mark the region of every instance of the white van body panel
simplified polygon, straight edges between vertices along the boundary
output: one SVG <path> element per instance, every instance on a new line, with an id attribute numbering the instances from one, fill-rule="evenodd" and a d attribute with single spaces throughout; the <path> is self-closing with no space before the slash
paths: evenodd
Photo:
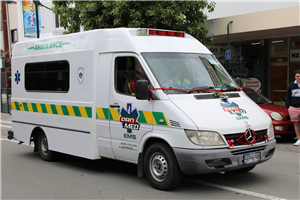
<path id="1" fill-rule="evenodd" d="M 107 107 L 109 103 L 109 92 L 110 88 L 108 87 L 110 79 L 109 78 L 108 74 L 110 74 L 111 68 L 105 66 L 111 66 L 112 58 L 112 54 L 110 53 L 108 54 L 99 54 L 98 57 L 99 58 L 98 63 L 97 61 L 99 67 L 96 68 L 95 77 L 94 79 L 96 83 L 95 84 L 95 98 L 94 103 L 95 101 L 95 106 L 94 111 L 98 108 Z M 99 152 L 102 156 L 110 158 L 114 158 L 114 156 L 111 144 L 109 122 L 109 120 L 96 118 L 95 120 L 96 128 L 97 145 Z"/>
<path id="2" fill-rule="evenodd" d="M 221 134 L 232 134 L 232 126 L 234 126 L 236 132 L 244 132 L 246 128 L 244 121 L 246 119 L 254 130 L 268 129 L 271 122 L 271 120 L 267 114 L 258 106 L 253 104 L 252 100 L 247 97 L 242 91 L 237 93 L 242 97 L 234 98 L 229 98 L 229 102 L 233 102 L 237 104 L 239 108 L 245 112 L 240 118 L 237 114 L 232 114 L 223 110 L 223 108 L 220 104 L 222 103 L 219 98 L 211 99 L 205 99 L 197 100 L 194 96 L 198 94 L 182 95 L 169 95 L 171 101 L 176 105 L 197 125 L 197 129 L 211 131 L 215 131 Z M 244 120 L 241 119 L 245 116 Z"/>
<path id="3" fill-rule="evenodd" d="M 241 91 L 225 92 L 229 94 L 237 94 L 239 97 L 228 97 L 229 104 L 233 102 L 244 111 L 239 115 L 230 113 L 222 108 L 221 98 L 197 99 L 196 96 L 214 95 L 211 93 L 190 93 L 183 90 L 179 93 L 162 90 L 159 80 L 145 55 L 147 53 L 156 55 L 161 54 L 168 55 L 172 53 L 196 56 L 200 64 L 205 57 L 212 57 L 206 60 L 207 64 L 214 59 L 210 51 L 196 39 L 186 33 L 184 37 L 174 37 L 154 35 L 138 35 L 138 28 L 118 28 L 114 29 L 101 29 L 49 38 L 18 42 L 15 46 L 12 61 L 12 129 L 15 138 L 26 143 L 31 143 L 33 134 L 36 129 L 43 130 L 48 140 L 48 150 L 65 153 L 90 159 L 110 158 L 140 164 L 142 156 L 153 141 L 168 144 L 175 156 L 182 171 L 189 174 L 206 173 L 238 169 L 248 167 L 243 165 L 243 156 L 247 153 L 259 151 L 262 155 L 260 163 L 272 158 L 275 147 L 275 140 L 272 135 L 269 139 L 271 118 L 263 111 Z M 69 86 L 67 91 L 59 90 L 50 92 L 26 90 L 26 64 L 43 64 L 56 61 L 67 62 L 69 67 Z M 118 83 L 117 62 L 119 58 L 132 58 L 135 64 L 140 63 L 147 77 L 153 100 L 139 100 L 133 95 L 120 92 Z M 245 125 L 246 119 L 250 124 L 253 130 L 263 131 L 265 138 L 256 144 L 233 146 L 225 137 L 230 134 L 242 134 L 248 129 Z M 187 136 L 186 131 L 210 131 L 217 132 L 223 141 L 223 145 L 215 146 L 203 146 L 193 143 Z M 220 167 L 211 160 L 223 158 L 229 161 Z M 129 64 L 124 62 L 124 71 L 129 71 Z M 121 120 L 132 120 L 135 122 L 127 123 Z M 217 61 L 213 61 L 210 66 L 217 65 Z M 162 65 L 156 65 L 158 69 Z"/>
<path id="4" fill-rule="evenodd" d="M 145 52 L 173 52 L 196 53 L 212 54 L 206 47 L 191 36 L 187 34 L 185 38 L 176 37 L 154 36 L 137 36 L 137 28 L 118 28 L 116 29 L 105 29 L 93 30 L 85 32 L 71 34 L 67 35 L 57 36 L 50 39 L 46 38 L 42 39 L 26 41 L 17 43 L 18 48 L 14 48 L 14 57 L 18 57 L 38 55 L 45 53 L 39 50 L 33 51 L 34 48 L 39 48 L 35 45 L 45 45 L 51 42 L 56 43 L 63 48 L 52 48 L 42 49 L 47 51 L 47 55 L 52 53 L 57 54 L 65 52 L 73 52 L 91 49 L 96 50 L 97 53 L 120 52 L 134 52 L 138 53 Z M 28 48 L 33 48 L 29 51 Z"/>

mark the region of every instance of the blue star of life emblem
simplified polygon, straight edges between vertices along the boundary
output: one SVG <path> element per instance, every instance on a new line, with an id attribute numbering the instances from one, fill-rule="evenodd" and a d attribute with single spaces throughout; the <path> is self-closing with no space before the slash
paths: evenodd
<path id="1" fill-rule="evenodd" d="M 20 76 L 21 76 L 18 70 L 17 71 L 15 74 L 15 82 L 18 84 L 20 81 Z"/>

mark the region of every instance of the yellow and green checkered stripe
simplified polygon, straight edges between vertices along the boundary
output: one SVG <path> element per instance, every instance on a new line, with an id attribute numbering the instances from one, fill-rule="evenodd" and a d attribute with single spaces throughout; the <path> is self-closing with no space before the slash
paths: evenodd
<path id="1" fill-rule="evenodd" d="M 67 105 L 47 104 L 36 103 L 20 102 L 11 102 L 12 110 L 32 112 L 38 113 L 51 114 L 69 116 L 81 117 L 92 118 L 92 107 L 74 106 Z M 163 112 L 139 111 L 139 116 L 137 120 L 140 123 L 169 126 L 169 124 Z M 96 108 L 96 115 L 97 119 L 102 119 L 119 121 L 120 114 L 120 109 L 98 108 Z"/>
<path id="2" fill-rule="evenodd" d="M 76 106 L 65 105 L 45 104 L 38 103 L 18 102 L 11 102 L 11 106 L 12 110 L 24 111 L 31 112 L 41 113 L 50 114 L 60 115 L 69 116 L 82 117 L 91 118 L 92 116 L 92 108 L 90 107 Z"/>
<path id="3" fill-rule="evenodd" d="M 162 125 L 169 126 L 169 124 L 163 112 L 159 112 L 143 111 L 137 111 L 139 112 L 139 116 L 137 120 L 140 123 L 150 124 L 157 125 Z M 100 119 L 114 120 L 119 121 L 120 114 L 120 109 L 116 109 L 100 108 L 96 108 L 97 118 Z"/>

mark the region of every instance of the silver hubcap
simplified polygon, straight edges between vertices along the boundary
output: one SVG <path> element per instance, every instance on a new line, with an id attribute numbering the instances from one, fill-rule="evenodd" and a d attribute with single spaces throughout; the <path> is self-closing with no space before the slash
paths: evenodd
<path id="1" fill-rule="evenodd" d="M 166 160 L 162 154 L 158 153 L 154 153 L 154 155 L 153 153 L 150 159 L 149 166 L 149 168 L 152 176 L 156 181 L 160 182 L 164 181 L 166 179 L 168 170 L 168 166 Z"/>
<path id="2" fill-rule="evenodd" d="M 46 155 L 48 154 L 48 145 L 47 138 L 44 136 L 43 136 L 41 141 L 41 145 L 42 153 Z"/>

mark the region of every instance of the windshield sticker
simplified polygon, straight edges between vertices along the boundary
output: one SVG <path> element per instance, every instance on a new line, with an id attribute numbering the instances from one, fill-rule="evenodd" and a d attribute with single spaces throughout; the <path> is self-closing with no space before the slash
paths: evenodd
<path id="1" fill-rule="evenodd" d="M 56 42 L 52 42 L 48 43 L 37 44 L 34 46 L 28 48 L 28 50 L 43 50 L 47 49 L 60 48 L 65 45 L 69 45 L 70 44 L 69 42 L 57 41 Z"/>
<path id="2" fill-rule="evenodd" d="M 15 82 L 18 84 L 20 81 L 20 77 L 21 75 L 18 70 L 17 70 L 15 74 Z"/>

